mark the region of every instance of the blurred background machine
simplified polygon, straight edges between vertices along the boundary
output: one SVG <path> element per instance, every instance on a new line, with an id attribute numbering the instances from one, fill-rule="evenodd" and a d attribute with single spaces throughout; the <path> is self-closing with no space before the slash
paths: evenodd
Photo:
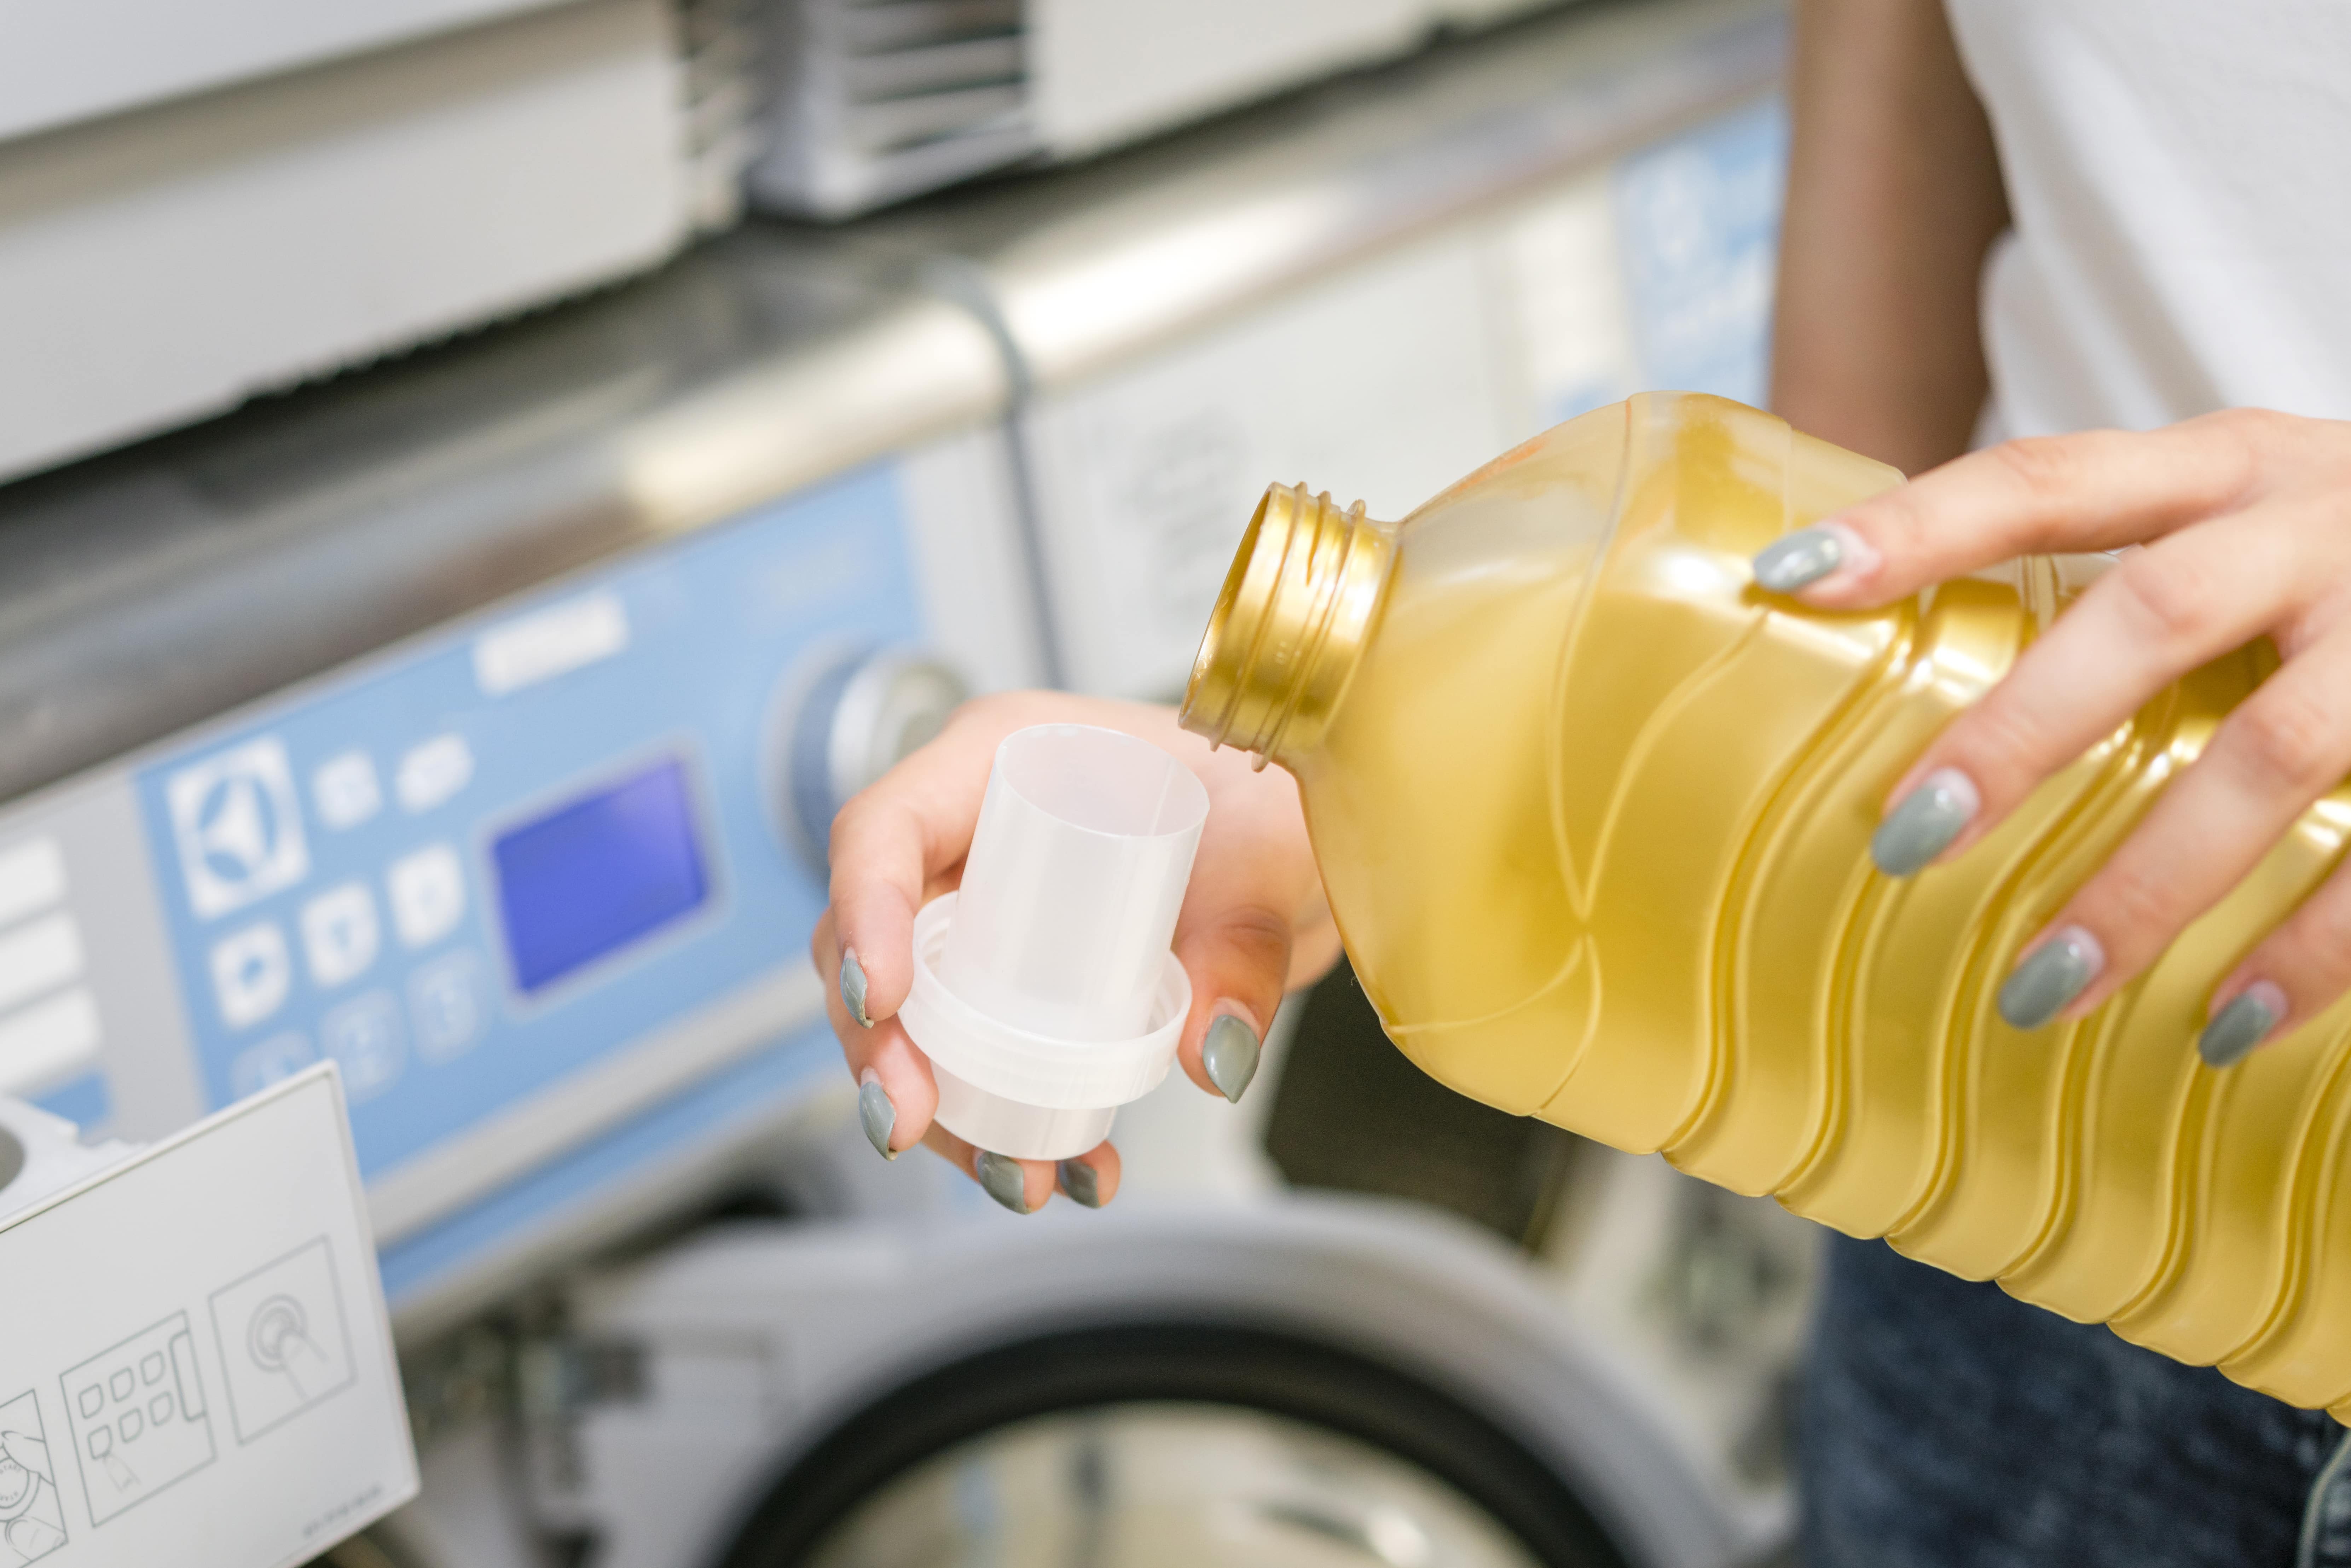
<path id="1" fill-rule="evenodd" d="M 0 868 L 30 868 L 0 963 L 0 1084 L 86 1124 L 152 1136 L 324 1057 L 341 1063 L 395 1317 L 412 1322 L 515 1281 L 536 1235 L 680 1151 L 715 1160 L 827 1053 L 776 1048 L 821 1027 L 820 994 L 801 950 L 823 891 L 797 774 L 852 789 L 930 731 L 961 691 L 903 652 L 934 649 L 987 685 L 1031 677 L 1033 632 L 1008 536 L 1017 525 L 996 452 L 1005 377 L 987 336 L 957 310 L 789 257 L 774 236 L 747 232 L 710 247 L 631 296 L 20 485 L 6 494 L 0 552 L 0 711 L 12 735 Z M 894 673 L 897 690 L 855 704 L 846 672 Z"/>
<path id="2" fill-rule="evenodd" d="M 765 106 L 766 143 L 750 172 L 753 198 L 773 211 L 843 217 L 1016 162 L 1079 159 L 1301 83 L 1415 51 L 1445 31 L 1473 28 L 1564 3 L 1561 0 L 1295 0 L 1271 6 L 1243 0 L 1195 0 L 1181 5 L 1127 0 L 784 0 L 761 13 L 758 99 Z"/>
<path id="3" fill-rule="evenodd" d="M 0 488 L 0 1085 L 101 1133 L 156 1137 L 324 1057 L 340 1065 L 423 1462 L 423 1498 L 338 1561 L 402 1568 L 1028 1563 L 1746 1564 L 1775 1551 L 1789 1521 L 1778 1435 L 1812 1255 L 1800 1222 L 1437 1091 L 1386 1046 L 1345 968 L 1283 1013 L 1242 1109 L 1176 1082 L 1121 1117 L 1127 1190 L 1112 1210 L 1011 1218 L 933 1160 L 880 1163 L 863 1145 L 805 956 L 831 810 L 933 729 L 963 691 L 1040 683 L 1158 698 L 1176 693 L 1240 522 L 1270 477 L 1351 488 L 1388 516 L 1542 425 L 1649 384 L 1760 397 L 1782 152 L 1779 15 L 1761 0 L 1649 0 L 1529 18 L 1067 171 L 1019 173 L 832 230 L 754 220 L 623 287 Z M 242 0 L 251 23 L 105 57 L 115 85 L 66 94 L 0 148 L 0 265 L 132 267 L 108 324 L 102 273 L 29 295 L 88 308 L 0 365 L 0 442 L 53 429 L 0 466 L 27 471 L 269 385 L 651 265 L 729 214 L 734 174 L 761 146 L 760 200 L 815 85 L 768 99 L 693 84 L 792 81 L 769 30 L 997 16 L 959 0 L 820 6 L 380 5 L 368 25 Z M 286 275 L 238 271 L 299 204 L 235 208 L 247 183 L 134 182 L 108 229 L 78 162 L 263 147 L 169 117 L 246 112 L 294 87 L 350 110 L 406 101 L 354 85 L 414 53 L 423 97 L 585 116 L 441 143 L 450 176 L 318 162 L 365 141 L 289 128 L 268 191 L 344 202 Z M 404 189 L 448 231 L 518 268 L 498 285 L 128 413 L 126 367 L 183 367 L 189 333 L 242 351 L 289 338 L 323 286 L 488 274 L 386 250 Z M 1059 145 L 1086 151 L 1275 84 L 1188 86 Z M 1185 8 L 1022 7 L 1031 65 L 1082 27 Z M 603 99 L 516 87 L 552 61 L 595 56 Z M 543 196 L 603 235 L 563 260 L 483 236 L 508 217 L 533 246 L 571 233 Z M 491 45 L 594 23 L 613 53 Z M 77 435 L 40 424 L 80 386 L 95 388 Z M 607 136 L 634 124 L 670 161 L 624 158 Z M 1301 33 L 1384 11 L 1297 5 Z M 201 277 L 244 279 L 250 330 Z M 217 269 L 160 266 L 213 233 Z M 1392 48 L 1301 51 L 1318 69 Z"/>
<path id="4" fill-rule="evenodd" d="M 1179 695 L 1237 534 L 1270 478 L 1305 479 L 1392 518 L 1535 431 L 1645 387 L 1670 385 L 1761 402 L 1785 126 L 1772 93 L 1782 42 L 1776 10 L 1731 3 L 1600 6 L 1460 43 L 1412 64 L 1294 95 L 1279 105 L 1050 179 L 1023 179 L 947 196 L 842 231 L 847 252 L 876 260 L 918 256 L 935 290 L 967 302 L 1002 336 L 1018 376 L 1017 444 L 1037 531 L 1061 679 L 1081 690 L 1163 700 Z"/>
<path id="5" fill-rule="evenodd" d="M 733 220 L 745 148 L 739 37 L 714 26 L 696 0 L 388 0 L 325 7 L 285 0 L 92 0 L 91 5 L 10 6 L 0 17 L 0 479 L 230 408 L 246 398 L 489 320 L 659 263 L 697 231 Z"/>

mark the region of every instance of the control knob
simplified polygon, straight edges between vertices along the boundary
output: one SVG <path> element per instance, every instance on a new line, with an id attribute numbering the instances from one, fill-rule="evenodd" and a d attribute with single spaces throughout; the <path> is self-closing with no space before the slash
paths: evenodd
<path id="1" fill-rule="evenodd" d="M 864 648 L 822 653 L 787 680 L 770 735 L 771 799 L 777 800 L 784 835 L 813 868 L 826 870 L 831 820 L 846 801 L 939 732 L 952 711 L 970 695 L 967 685 L 948 664 L 919 651 Z"/>

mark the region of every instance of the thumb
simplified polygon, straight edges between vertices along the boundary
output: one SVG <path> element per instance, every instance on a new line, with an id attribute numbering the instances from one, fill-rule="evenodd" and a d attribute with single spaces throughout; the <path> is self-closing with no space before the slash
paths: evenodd
<path id="1" fill-rule="evenodd" d="M 1192 983 L 1193 1001 L 1179 1050 L 1185 1071 L 1201 1086 L 1237 1103 L 1257 1072 L 1264 1032 L 1280 1001 L 1290 966 L 1292 930 L 1288 917 L 1261 906 L 1241 905 L 1223 907 L 1179 925 L 1174 947 Z"/>

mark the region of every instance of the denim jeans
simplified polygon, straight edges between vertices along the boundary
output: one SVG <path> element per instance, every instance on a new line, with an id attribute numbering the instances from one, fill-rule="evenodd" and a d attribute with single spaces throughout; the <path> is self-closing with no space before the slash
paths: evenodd
<path id="1" fill-rule="evenodd" d="M 1836 1237 L 1808 1364 L 1799 1433 L 1803 1568 L 2294 1568 L 2313 1483 L 2343 1445 L 2344 1430 L 2325 1413 L 2299 1411 L 2233 1385 L 2211 1368 L 2190 1368 L 2126 1343 L 2102 1326 L 2080 1324 L 1901 1257 L 1883 1244 Z M 2307 1565 L 2351 1565 L 2351 1484 L 2330 1479 Z"/>

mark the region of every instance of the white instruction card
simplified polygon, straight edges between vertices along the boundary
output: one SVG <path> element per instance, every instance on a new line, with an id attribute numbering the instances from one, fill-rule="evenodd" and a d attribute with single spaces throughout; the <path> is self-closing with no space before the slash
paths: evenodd
<path id="1" fill-rule="evenodd" d="M 306 1562 L 412 1497 L 418 1487 L 414 1456 L 338 1077 L 322 1063 L 0 1222 L 0 1568 L 275 1568 Z"/>

